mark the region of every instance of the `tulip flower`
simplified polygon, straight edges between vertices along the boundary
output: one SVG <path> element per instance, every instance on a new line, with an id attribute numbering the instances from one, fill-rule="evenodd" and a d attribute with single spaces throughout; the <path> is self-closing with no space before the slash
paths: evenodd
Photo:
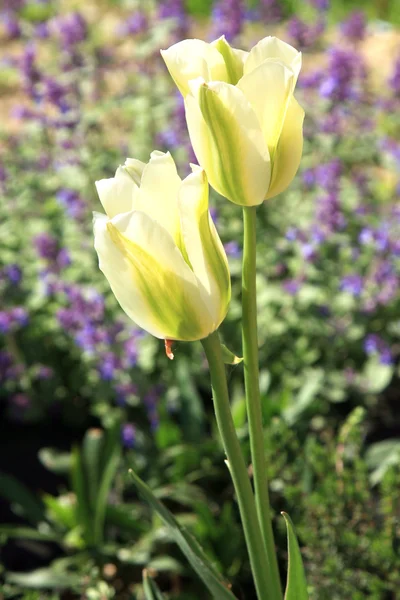
<path id="1" fill-rule="evenodd" d="M 245 206 L 258 205 L 284 191 L 292 181 L 297 171 L 302 154 L 303 138 L 302 128 L 304 112 L 294 97 L 294 89 L 301 66 L 301 54 L 291 46 L 274 37 L 263 38 L 250 52 L 233 49 L 223 37 L 209 44 L 200 40 L 185 40 L 174 45 L 161 53 L 171 75 L 185 99 L 186 118 L 192 145 L 200 165 L 205 169 L 210 183 L 218 192 L 237 204 Z"/>
<path id="2" fill-rule="evenodd" d="M 193 172 L 182 181 L 178 175 L 175 164 L 170 154 L 154 151 L 148 164 L 134 159 L 127 159 L 124 165 L 119 167 L 114 178 L 96 181 L 97 191 L 106 214 L 94 213 L 95 248 L 99 258 L 99 266 L 106 277 L 117 300 L 124 311 L 138 325 L 160 339 L 190 341 L 203 339 L 216 330 L 226 315 L 230 297 L 230 278 L 226 255 L 208 211 L 208 183 L 204 170 L 192 164 Z"/>

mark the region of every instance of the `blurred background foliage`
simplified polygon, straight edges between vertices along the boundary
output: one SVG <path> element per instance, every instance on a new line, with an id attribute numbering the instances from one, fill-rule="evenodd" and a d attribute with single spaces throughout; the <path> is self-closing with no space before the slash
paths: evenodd
<path id="1" fill-rule="evenodd" d="M 304 155 L 299 173 L 287 193 L 258 209 L 258 281 L 261 384 L 272 504 L 282 575 L 286 564 L 285 528 L 278 511 L 289 512 L 298 530 L 312 599 L 396 599 L 400 588 L 399 507 L 400 460 L 399 357 L 400 351 L 399 270 L 400 242 L 399 166 L 400 162 L 400 7 L 398 1 L 261 0 L 245 3 L 237 0 L 145 2 L 106 0 L 82 4 L 73 0 L 3 0 L 1 6 L 0 51 L 0 560 L 1 598 L 45 599 L 172 598 L 189 600 L 208 597 L 159 518 L 138 498 L 127 470 L 133 467 L 199 541 L 218 569 L 231 580 L 237 598 L 253 598 L 254 594 L 230 479 L 215 429 L 206 365 L 200 344 L 176 344 L 174 362 L 167 361 L 161 342 L 137 330 L 122 313 L 97 266 L 91 230 L 91 211 L 100 209 L 93 181 L 111 176 L 128 155 L 147 161 L 151 149 L 171 150 L 184 176 L 194 158 L 187 136 L 183 106 L 159 56 L 159 49 L 192 35 L 208 40 L 223 34 L 238 47 L 249 48 L 264 36 L 276 34 L 305 53 L 297 96 L 306 110 Z M 232 304 L 221 333 L 228 347 L 240 356 L 240 297 L 241 215 L 238 208 L 212 193 L 212 212 L 229 256 L 233 288 Z M 249 455 L 241 365 L 228 367 L 234 419 L 245 451 Z"/>

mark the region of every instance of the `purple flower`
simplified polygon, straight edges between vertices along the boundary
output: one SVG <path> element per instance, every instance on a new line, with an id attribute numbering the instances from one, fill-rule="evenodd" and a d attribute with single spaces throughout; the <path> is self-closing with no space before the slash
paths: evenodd
<path id="1" fill-rule="evenodd" d="M 395 63 L 393 72 L 388 82 L 393 92 L 396 97 L 400 97 L 400 58 L 398 58 Z"/>
<path id="2" fill-rule="evenodd" d="M 365 14 L 362 10 L 354 10 L 346 20 L 341 23 L 340 27 L 342 35 L 348 39 L 355 42 L 363 40 L 366 34 L 366 28 L 367 26 Z"/>
<path id="3" fill-rule="evenodd" d="M 213 8 L 212 15 L 213 23 L 212 32 L 212 38 L 224 35 L 229 42 L 233 40 L 241 33 L 244 22 L 245 13 L 243 0 L 217 0 Z"/>
<path id="4" fill-rule="evenodd" d="M 342 174 L 342 164 L 340 159 L 334 159 L 327 163 L 321 165 L 316 168 L 315 173 L 315 179 L 316 183 L 326 191 L 333 192 L 338 191 L 340 183 L 340 178 Z"/>
<path id="5" fill-rule="evenodd" d="M 330 0 L 308 0 L 308 2 L 312 5 L 318 10 L 322 12 L 328 10 L 330 5 Z"/>
<path id="6" fill-rule="evenodd" d="M 374 239 L 374 234 L 370 227 L 366 227 L 361 230 L 358 239 L 361 245 L 368 245 L 372 243 Z"/>
<path id="7" fill-rule="evenodd" d="M 0 311 L 0 333 L 5 334 L 9 332 L 11 328 L 12 324 L 12 318 L 10 314 L 6 311 Z"/>
<path id="8" fill-rule="evenodd" d="M 75 12 L 69 14 L 57 17 L 53 22 L 53 26 L 65 49 L 70 50 L 75 45 L 85 40 L 88 34 L 88 30 L 86 22 L 83 16 L 79 12 Z"/>
<path id="9" fill-rule="evenodd" d="M 306 22 L 295 16 L 289 20 L 287 32 L 293 43 L 297 48 L 304 49 L 309 47 L 316 43 L 316 42 L 323 33 L 325 29 L 325 23 L 323 19 L 318 19 L 316 23 L 309 25 Z"/>
<path id="10" fill-rule="evenodd" d="M 128 17 L 118 28 L 118 33 L 123 36 L 132 35 L 136 35 L 147 31 L 149 26 L 147 15 L 143 12 L 138 10 L 128 16 Z"/>
<path id="11" fill-rule="evenodd" d="M 301 253 L 303 257 L 306 261 L 311 262 L 315 260 L 317 256 L 316 249 L 314 245 L 309 243 L 306 243 L 301 245 Z"/>
<path id="12" fill-rule="evenodd" d="M 29 317 L 27 311 L 22 307 L 18 307 L 18 306 L 11 309 L 10 314 L 14 324 L 22 327 L 27 325 L 29 321 Z"/>
<path id="13" fill-rule="evenodd" d="M 5 30 L 7 35 L 9 39 L 18 39 L 21 35 L 21 28 L 19 23 L 18 18 L 11 13 L 7 12 L 3 14 L 3 21 Z"/>
<path id="14" fill-rule="evenodd" d="M 305 170 L 302 174 L 302 178 L 304 183 L 307 187 L 312 187 L 315 183 L 315 174 L 314 169 L 310 168 Z"/>
<path id="15" fill-rule="evenodd" d="M 338 195 L 335 193 L 330 193 L 317 199 L 316 214 L 316 218 L 322 231 L 327 235 L 328 235 L 341 230 L 346 226 L 346 221 L 342 212 Z"/>
<path id="16" fill-rule="evenodd" d="M 290 227 L 287 231 L 285 236 L 288 241 L 295 241 L 298 239 L 299 235 L 299 229 L 294 227 Z"/>
<path id="17" fill-rule="evenodd" d="M 259 16 L 257 20 L 262 20 L 267 24 L 279 22 L 283 16 L 282 8 L 280 4 L 279 0 L 259 0 Z"/>
<path id="18" fill-rule="evenodd" d="M 389 365 L 393 364 L 393 359 L 392 354 L 390 348 L 387 344 L 379 335 L 375 334 L 370 334 L 365 337 L 364 343 L 364 348 L 365 352 L 369 355 L 378 355 L 380 360 L 381 364 Z"/>
<path id="19" fill-rule="evenodd" d="M 50 261 L 55 261 L 57 257 L 58 253 L 58 244 L 57 239 L 53 236 L 46 233 L 42 233 L 37 235 L 34 239 L 34 244 L 36 248 L 37 253 L 41 258 L 46 259 Z"/>
<path id="20" fill-rule="evenodd" d="M 298 279 L 289 279 L 285 281 L 284 281 L 282 285 L 283 289 L 289 294 L 294 296 L 295 295 L 296 295 L 301 287 L 302 281 Z"/>
<path id="21" fill-rule="evenodd" d="M 356 274 L 350 274 L 342 278 L 340 285 L 340 289 L 347 292 L 352 295 L 356 297 L 360 296 L 363 290 L 363 279 L 360 275 Z"/>
<path id="22" fill-rule="evenodd" d="M 121 437 L 122 443 L 125 448 L 131 449 L 134 447 L 136 439 L 136 431 L 135 426 L 131 423 L 127 423 L 122 426 L 121 435 Z"/>
<path id="23" fill-rule="evenodd" d="M 4 270 L 5 275 L 12 284 L 17 285 L 20 283 L 22 276 L 22 272 L 20 267 L 16 264 L 10 264 L 5 267 Z"/>
<path id="24" fill-rule="evenodd" d="M 159 422 L 159 417 L 157 407 L 160 392 L 161 392 L 160 386 L 155 386 L 148 392 L 144 398 L 144 403 L 149 420 L 152 431 L 154 431 L 158 428 Z"/>
<path id="25" fill-rule="evenodd" d="M 100 374 L 103 380 L 109 381 L 113 379 L 115 372 L 121 365 L 120 360 L 115 354 L 111 352 L 106 352 L 102 357 L 100 361 L 98 368 Z"/>
<path id="26" fill-rule="evenodd" d="M 125 363 L 128 368 L 133 367 L 137 363 L 138 353 L 137 341 L 136 341 L 135 337 L 130 337 L 123 345 L 124 350 L 123 353 Z"/>
<path id="27" fill-rule="evenodd" d="M 46 77 L 43 81 L 43 98 L 50 103 L 57 107 L 63 113 L 67 112 L 70 108 L 70 107 L 66 99 L 66 97 L 69 92 L 66 86 L 61 85 L 56 79 L 50 77 Z"/>
<path id="28" fill-rule="evenodd" d="M 33 100 L 38 101 L 40 98 L 38 94 L 37 87 L 41 77 L 40 73 L 35 64 L 36 56 L 36 50 L 34 44 L 26 44 L 23 54 L 20 60 L 20 68 L 25 91 Z"/>
<path id="29" fill-rule="evenodd" d="M 12 356 L 7 352 L 3 350 L 0 350 L 0 383 L 5 381 L 12 376 L 13 372 L 12 365 L 13 365 Z M 1 316 L 1 311 L 0 314 Z"/>
<path id="30" fill-rule="evenodd" d="M 235 258 L 240 258 L 242 253 L 241 249 L 236 241 L 232 241 L 225 244 L 224 247 L 227 255 L 232 257 Z"/>
<path id="31" fill-rule="evenodd" d="M 322 81 L 319 90 L 321 96 L 329 99 L 335 102 L 340 102 L 357 98 L 357 87 L 364 76 L 364 67 L 359 56 L 352 50 L 348 50 L 334 47 L 329 50 L 328 55 L 328 66 L 325 77 Z"/>
<path id="32" fill-rule="evenodd" d="M 188 31 L 188 20 L 185 9 L 183 0 L 163 0 L 159 3 L 158 10 L 158 18 L 162 20 L 171 19 L 175 22 L 174 35 L 177 39 L 181 39 L 185 38 Z"/>
<path id="33" fill-rule="evenodd" d="M 85 204 L 82 200 L 79 195 L 76 191 L 69 188 L 63 188 L 57 192 L 56 197 L 61 206 L 66 210 L 67 215 L 73 218 L 78 220 L 82 218 L 86 212 L 86 208 Z"/>
<path id="34" fill-rule="evenodd" d="M 48 22 L 37 23 L 35 30 L 35 35 L 40 39 L 45 39 L 49 37 L 50 33 L 49 25 Z"/>

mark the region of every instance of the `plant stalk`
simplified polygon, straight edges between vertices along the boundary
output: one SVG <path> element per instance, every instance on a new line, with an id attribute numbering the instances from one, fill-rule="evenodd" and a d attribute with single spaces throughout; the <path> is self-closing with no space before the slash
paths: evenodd
<path id="1" fill-rule="evenodd" d="M 257 513 L 269 561 L 272 597 L 277 600 L 282 600 L 282 593 L 272 525 L 268 486 L 267 465 L 265 454 L 261 401 L 259 383 L 259 370 L 257 324 L 256 271 L 256 207 L 243 207 L 244 229 L 242 279 L 242 329 L 244 374 L 247 411 Z"/>
<path id="2" fill-rule="evenodd" d="M 257 516 L 255 503 L 251 485 L 242 451 L 236 433 L 232 417 L 227 386 L 225 366 L 223 361 L 221 345 L 218 332 L 214 332 L 208 338 L 201 340 L 206 354 L 210 370 L 214 407 L 217 423 L 228 462 L 228 466 L 231 474 L 237 498 L 257 594 L 258 600 L 275 600 L 275 596 L 271 592 L 271 583 L 269 579 L 268 559 Z"/>

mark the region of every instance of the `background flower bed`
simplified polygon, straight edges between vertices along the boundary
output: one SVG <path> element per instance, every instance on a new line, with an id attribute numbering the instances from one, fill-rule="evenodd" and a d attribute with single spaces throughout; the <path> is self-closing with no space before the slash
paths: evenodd
<path id="1" fill-rule="evenodd" d="M 367 3 L 366 13 L 350 12 L 349 4 L 314 0 L 307 3 L 262 1 L 252 6 L 225 0 L 211 6 L 204 2 L 142 4 L 115 2 L 94 3 L 81 9 L 72 0 L 63 2 L 4 2 L 1 45 L 0 208 L 0 355 L 2 576 L 4 597 L 49 598 L 120 598 L 141 597 L 141 568 L 153 568 L 161 588 L 172 598 L 207 597 L 159 522 L 136 497 L 127 472 L 133 466 L 196 535 L 217 564 L 232 581 L 238 597 L 252 598 L 251 580 L 228 475 L 214 429 L 207 371 L 199 343 L 177 345 L 173 364 L 166 359 L 161 342 L 139 332 L 123 315 L 97 267 L 91 228 L 91 211 L 99 208 L 93 181 L 111 175 L 127 155 L 146 160 L 152 148 L 170 149 L 184 173 L 191 155 L 181 103 L 159 57 L 159 49 L 192 34 L 211 39 L 223 33 L 242 48 L 274 32 L 305 52 L 298 96 L 306 110 L 304 155 L 300 172 L 286 194 L 258 209 L 261 376 L 273 509 L 289 511 L 297 527 L 304 553 L 312 598 L 394 598 L 400 583 L 398 496 L 400 447 L 398 393 L 400 340 L 399 283 L 399 172 L 400 40 L 393 3 Z M 240 280 L 241 220 L 237 208 L 213 195 L 214 216 L 229 255 L 234 295 L 222 332 L 226 344 L 240 355 Z M 247 444 L 241 365 L 229 368 L 234 416 L 245 448 Z M 283 569 L 285 548 L 283 524 L 275 520 Z"/>

